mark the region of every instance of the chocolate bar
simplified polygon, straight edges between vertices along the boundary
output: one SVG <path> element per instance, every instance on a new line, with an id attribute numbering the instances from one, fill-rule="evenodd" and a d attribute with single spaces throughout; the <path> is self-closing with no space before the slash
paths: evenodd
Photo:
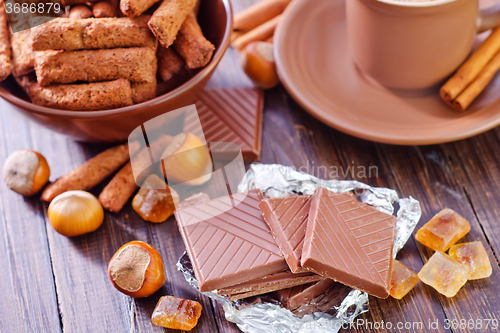
<path id="1" fill-rule="evenodd" d="M 256 161 L 260 159 L 261 147 L 263 99 L 263 94 L 262 90 L 253 88 L 229 88 L 227 89 L 212 89 L 206 90 L 198 96 L 198 100 L 196 105 L 203 131 L 202 134 L 200 128 L 194 125 L 198 123 L 186 116 L 184 131 L 192 133 L 199 136 L 204 134 L 206 142 L 230 142 L 238 145 L 241 149 L 244 160 L 248 162 Z"/>
<path id="2" fill-rule="evenodd" d="M 309 272 L 294 274 L 288 270 L 287 271 L 276 273 L 262 278 L 256 279 L 240 284 L 226 288 L 218 289 L 217 292 L 220 295 L 229 295 L 230 300 L 234 300 L 267 293 L 282 289 L 317 281 L 324 278 L 314 273 Z"/>
<path id="3" fill-rule="evenodd" d="M 277 298 L 282 304 L 286 308 L 292 311 L 293 310 L 307 303 L 327 290 L 332 287 L 336 283 L 331 279 L 325 278 L 325 279 L 312 283 L 310 283 L 276 291 L 275 294 Z"/>
<path id="4" fill-rule="evenodd" d="M 302 270 L 300 264 L 300 260 L 302 252 L 302 248 L 307 226 L 307 222 L 309 213 L 311 196 L 309 195 L 278 198 L 265 199 L 259 203 L 259 207 L 264 219 L 271 229 L 272 234 L 292 272 L 296 273 Z"/>
<path id="5" fill-rule="evenodd" d="M 286 270 L 287 265 L 273 237 L 258 208 L 258 204 L 262 198 L 262 193 L 258 190 L 253 190 L 247 193 L 240 193 L 215 199 L 208 202 L 178 210 L 175 213 L 179 228 L 191 260 L 197 281 L 202 292 L 225 288 Z"/>
<path id="6" fill-rule="evenodd" d="M 370 206 L 357 201 L 352 192 L 339 194 L 331 192 L 322 188 L 318 188 L 312 198 L 307 229 L 302 253 L 301 262 L 302 267 L 351 287 L 364 291 L 373 296 L 385 298 L 389 295 L 392 266 L 392 251 L 394 240 L 395 217 L 381 212 Z"/>

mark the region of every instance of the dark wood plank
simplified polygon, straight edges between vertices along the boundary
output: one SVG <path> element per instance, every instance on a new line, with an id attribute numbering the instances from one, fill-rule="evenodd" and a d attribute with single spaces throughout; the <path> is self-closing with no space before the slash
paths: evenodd
<path id="1" fill-rule="evenodd" d="M 61 332 L 55 286 L 51 267 L 49 247 L 47 243 L 47 233 L 40 202 L 37 197 L 25 198 L 10 190 L 2 180 L 0 184 L 0 250 L 2 254 L 0 258 L 0 279 L 2 287 L 2 295 L 0 299 L 0 331 L 11 332 Z M 0 129 L 2 134 L 0 138 L 0 165 L 14 150 L 30 148 L 37 150 L 43 150 L 43 146 L 32 138 L 27 120 L 18 113 L 13 112 L 6 101 L 0 99 Z"/>
<path id="2" fill-rule="evenodd" d="M 200 300 L 205 309 L 199 326 L 195 332 L 213 332 L 217 330 L 210 302 L 190 288 L 184 280 L 181 273 L 177 271 L 175 264 L 184 250 L 182 241 L 173 218 L 162 224 L 153 224 L 142 220 L 128 205 L 124 212 L 117 214 L 106 214 L 105 223 L 94 233 L 69 239 L 53 231 L 47 219 L 49 244 L 51 248 L 54 273 L 56 279 L 64 330 L 73 332 L 130 331 L 132 328 L 140 332 L 164 332 L 162 328 L 154 326 L 151 322 L 150 317 L 159 298 L 165 294 Z M 120 293 L 112 286 L 107 273 L 107 266 L 111 257 L 120 246 L 132 240 L 141 240 L 149 243 L 159 250 L 164 260 L 168 278 L 167 284 L 153 296 L 143 299 L 133 299 Z M 50 148 L 43 151 L 50 165 L 54 165 L 54 174 L 53 179 L 64 174 L 79 165 L 105 147 L 80 144 L 42 129 L 33 128 L 33 135 L 42 146 Z M 104 184 L 91 191 L 96 195 L 99 193 Z"/>
<path id="3" fill-rule="evenodd" d="M 310 132 L 312 147 L 313 145 L 316 156 L 310 156 L 311 164 L 326 166 L 328 172 L 318 172 L 319 168 L 311 169 L 313 174 L 318 173 L 321 178 L 353 179 L 374 186 L 394 188 L 403 196 L 398 188 L 394 187 L 394 172 L 389 165 L 385 165 L 377 151 L 376 144 L 363 140 L 357 139 L 328 128 L 312 117 L 301 110 L 295 102 L 289 101 L 290 105 L 305 128 L 315 128 Z M 391 331 L 398 332 L 409 331 L 404 329 L 398 330 L 396 326 L 400 321 L 403 325 L 408 322 L 412 325 L 427 324 L 429 320 L 433 321 L 437 319 L 443 322 L 445 315 L 441 306 L 438 302 L 431 302 L 421 284 L 401 301 L 396 300 L 390 297 L 384 300 L 370 297 L 370 312 L 359 317 L 365 325 L 360 325 L 357 330 L 346 330 L 360 332 L 384 332 L 384 329 L 374 329 L 371 325 L 385 323 L 390 323 L 395 326 Z M 398 256 L 401 261 L 417 273 L 422 266 L 422 260 L 415 246 L 415 241 L 412 238 Z M 442 328 L 433 332 L 446 332 Z M 412 194 L 417 198 L 417 194 Z"/>
<path id="4" fill-rule="evenodd" d="M 387 167 L 391 169 L 394 176 L 394 183 L 390 183 L 391 187 L 396 189 L 404 196 L 412 195 L 419 199 L 422 205 L 423 215 L 419 227 L 428 221 L 435 213 L 446 207 L 454 209 L 470 221 L 471 225 L 471 232 L 459 242 L 479 240 L 489 249 L 485 236 L 464 191 L 462 186 L 457 180 L 443 150 L 444 145 L 440 146 L 408 147 L 399 147 L 383 145 L 377 145 L 377 149 Z M 498 265 L 494 265 L 491 278 L 474 281 L 469 281 L 455 297 L 447 298 L 439 294 L 431 288 L 422 284 L 421 287 L 429 303 L 438 303 L 443 307 L 447 320 L 492 319 L 497 316 L 500 290 L 500 278 Z M 417 242 L 412 238 L 424 264 L 433 252 Z M 420 267 L 411 267 L 418 271 Z M 496 304 L 491 306 L 485 304 Z"/>

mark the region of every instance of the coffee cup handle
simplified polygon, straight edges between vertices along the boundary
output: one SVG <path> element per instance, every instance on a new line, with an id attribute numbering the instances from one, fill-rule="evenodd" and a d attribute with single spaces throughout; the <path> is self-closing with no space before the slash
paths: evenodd
<path id="1" fill-rule="evenodd" d="M 500 3 L 487 8 L 480 11 L 480 16 L 478 19 L 478 32 L 483 32 L 491 29 L 500 26 Z"/>

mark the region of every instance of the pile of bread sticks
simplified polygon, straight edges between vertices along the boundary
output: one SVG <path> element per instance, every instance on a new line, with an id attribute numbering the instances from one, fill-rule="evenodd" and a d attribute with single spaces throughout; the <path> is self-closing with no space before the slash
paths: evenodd
<path id="1" fill-rule="evenodd" d="M 143 102 L 157 96 L 158 82 L 171 82 L 178 75 L 189 73 L 208 64 L 215 49 L 214 45 L 205 38 L 197 20 L 198 0 L 153 0 L 107 0 L 96 2 L 83 2 L 71 7 L 65 16 L 21 32 L 11 33 L 3 1 L 0 0 L 0 81 L 4 80 L 11 74 L 35 104 L 64 110 L 102 110 L 123 107 Z"/>

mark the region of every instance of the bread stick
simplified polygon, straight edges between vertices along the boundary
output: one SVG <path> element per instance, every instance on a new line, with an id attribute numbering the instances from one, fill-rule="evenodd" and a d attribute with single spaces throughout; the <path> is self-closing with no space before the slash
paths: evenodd
<path id="1" fill-rule="evenodd" d="M 133 104 L 131 87 L 129 81 L 124 79 L 119 80 L 86 84 L 62 85 L 53 85 L 44 88 L 38 83 L 32 85 L 29 90 L 29 95 L 33 103 L 39 105 L 58 109 L 79 111 L 86 110 L 101 110 L 112 109 L 127 106 Z"/>
<path id="2" fill-rule="evenodd" d="M 138 104 L 152 99 L 156 97 L 157 82 L 155 77 L 153 82 L 141 83 L 131 83 L 132 95 L 132 99 L 134 104 Z"/>
<path id="3" fill-rule="evenodd" d="M 123 144 L 118 146 L 108 149 L 89 160 L 85 163 L 47 186 L 41 196 L 41 200 L 50 202 L 58 195 L 67 191 L 74 190 L 88 190 L 97 185 L 116 171 L 120 167 L 129 160 L 129 144 Z M 135 150 L 139 149 L 139 145 L 130 147 Z"/>
<path id="4" fill-rule="evenodd" d="M 159 1 L 160 0 L 120 0 L 120 9 L 123 14 L 129 17 L 135 17 L 139 16 L 143 13 L 153 5 Z"/>
<path id="5" fill-rule="evenodd" d="M 104 49 L 130 47 L 156 47 L 156 40 L 147 26 L 150 16 L 142 16 L 136 19 L 126 18 L 99 18 L 79 19 L 59 18 L 42 25 L 32 28 L 33 50 L 37 51 L 50 50 L 70 50 L 93 49 Z"/>
<path id="6" fill-rule="evenodd" d="M 105 209 L 116 213 L 120 211 L 129 199 L 138 188 L 138 183 L 141 184 L 144 179 L 149 173 L 147 172 L 141 175 L 141 179 L 135 179 L 132 167 L 132 162 L 128 162 L 112 179 L 99 195 L 99 200 Z M 170 135 L 163 135 L 151 144 L 151 148 L 143 148 L 133 159 L 134 164 L 139 170 L 146 169 L 151 165 L 150 153 L 149 149 L 151 149 L 152 156 L 160 156 L 172 138 Z"/>
<path id="7" fill-rule="evenodd" d="M 157 64 L 156 49 L 149 47 L 142 47 L 138 48 L 125 48 L 92 50 L 70 51 L 39 51 L 35 53 L 35 68 L 38 81 L 41 86 L 45 87 L 51 84 L 58 83 L 64 84 L 78 82 L 76 81 L 91 82 L 109 81 L 119 79 L 126 79 L 132 82 L 146 82 L 153 83 L 156 79 Z"/>
<path id="8" fill-rule="evenodd" d="M 197 0 L 164 0 L 151 17 L 148 24 L 152 32 L 158 39 L 161 45 L 167 48 L 173 43 L 184 21 L 188 15 L 195 7 Z"/>
<path id="9" fill-rule="evenodd" d="M 158 62 L 158 74 L 162 81 L 167 81 L 171 79 L 174 75 L 181 71 L 184 65 L 184 62 L 171 47 L 167 49 L 159 45 L 157 54 Z"/>
<path id="10" fill-rule="evenodd" d="M 3 0 L 0 0 L 0 81 L 5 80 L 12 72 L 13 67 L 12 63 L 11 54 L 11 46 L 9 34 L 8 18 L 5 9 Z"/>
<path id="11" fill-rule="evenodd" d="M 13 72 L 14 76 L 21 76 L 25 75 L 34 71 L 34 63 L 32 47 L 32 42 L 30 34 L 30 30 L 25 30 L 12 34 L 11 35 L 12 52 Z"/>
<path id="12" fill-rule="evenodd" d="M 83 4 L 84 5 L 77 5 L 71 8 L 69 12 L 69 18 L 72 19 L 82 19 L 91 18 L 93 15 L 92 10 L 87 6 Z"/>
<path id="13" fill-rule="evenodd" d="M 207 65 L 211 58 L 215 49 L 214 45 L 205 38 L 195 15 L 192 11 L 186 18 L 180 29 L 176 39 L 173 45 L 178 54 L 185 60 L 187 67 L 193 69 L 203 67 Z"/>
<path id="14" fill-rule="evenodd" d="M 14 78 L 17 83 L 22 89 L 25 93 L 29 95 L 29 91 L 31 86 L 36 83 L 36 76 L 34 72 L 25 75 L 19 76 L 13 75 Z"/>

